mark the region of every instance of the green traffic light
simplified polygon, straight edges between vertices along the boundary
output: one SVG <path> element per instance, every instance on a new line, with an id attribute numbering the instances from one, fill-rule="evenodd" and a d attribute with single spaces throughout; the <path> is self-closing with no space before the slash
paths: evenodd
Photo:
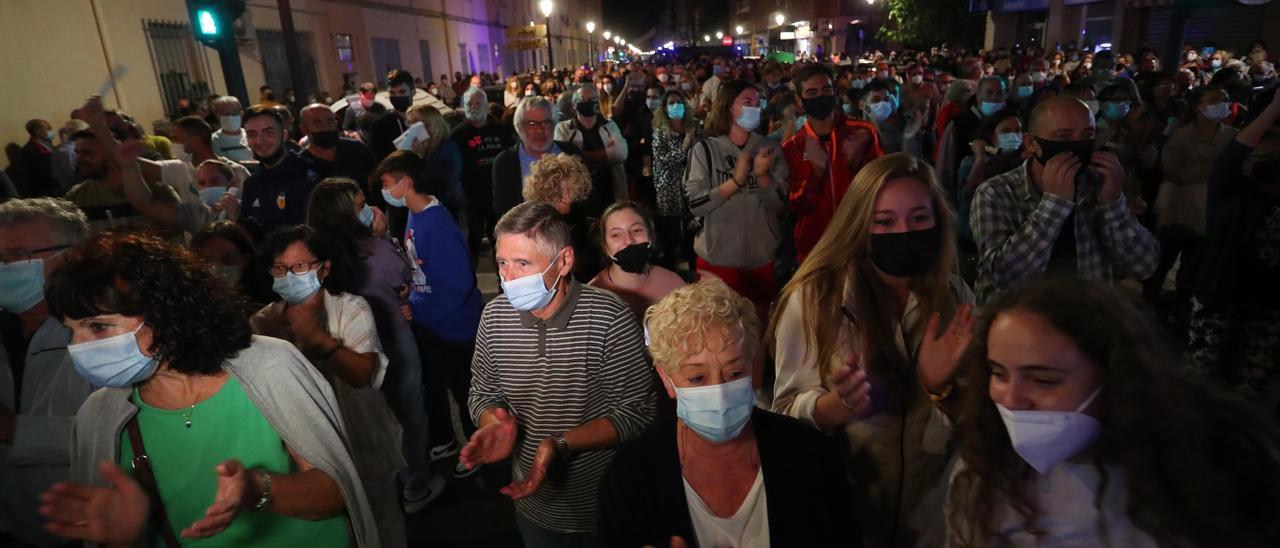
<path id="1" fill-rule="evenodd" d="M 218 23 L 212 11 L 207 9 L 201 9 L 196 12 L 198 27 L 198 31 L 201 36 L 217 36 L 219 33 Z"/>

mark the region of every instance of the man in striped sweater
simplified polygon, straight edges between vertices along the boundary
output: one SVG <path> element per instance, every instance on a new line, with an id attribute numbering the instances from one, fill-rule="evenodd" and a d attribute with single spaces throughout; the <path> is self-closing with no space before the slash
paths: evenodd
<path id="1" fill-rule="evenodd" d="M 469 409 L 480 428 L 461 452 L 460 460 L 468 468 L 512 457 L 515 481 L 501 491 L 515 500 L 518 527 L 528 546 L 594 546 L 597 492 L 602 474 L 612 460 L 615 447 L 638 436 L 655 418 L 657 393 L 644 354 L 641 330 L 626 304 L 612 293 L 580 284 L 571 275 L 575 260 L 568 225 L 550 204 L 523 203 L 506 213 L 496 225 L 496 258 L 504 292 L 484 308 L 476 341 Z"/>

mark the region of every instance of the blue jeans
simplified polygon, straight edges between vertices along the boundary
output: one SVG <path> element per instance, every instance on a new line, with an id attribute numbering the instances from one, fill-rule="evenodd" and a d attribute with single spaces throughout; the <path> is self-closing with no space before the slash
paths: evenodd
<path id="1" fill-rule="evenodd" d="M 422 386 L 422 367 L 417 346 L 407 322 L 403 322 L 390 329 L 380 330 L 380 340 L 389 361 L 388 367 L 381 387 L 389 405 L 402 426 L 402 452 L 407 465 L 399 475 L 405 491 L 418 494 L 425 490 L 431 476 L 427 454 L 428 440 L 428 423 Z"/>
<path id="2" fill-rule="evenodd" d="M 557 531 L 545 528 L 533 522 L 516 511 L 516 524 L 526 548 L 596 548 L 600 546 L 597 535 L 593 533 L 574 533 Z"/>

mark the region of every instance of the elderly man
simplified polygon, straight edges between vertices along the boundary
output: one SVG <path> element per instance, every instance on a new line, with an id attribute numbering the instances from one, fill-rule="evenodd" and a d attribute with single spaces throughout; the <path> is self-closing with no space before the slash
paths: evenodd
<path id="1" fill-rule="evenodd" d="M 553 140 L 557 120 L 555 106 L 548 100 L 540 96 L 529 96 L 522 99 L 515 111 L 513 120 L 519 142 L 498 154 L 493 163 L 492 184 L 494 218 L 500 218 L 523 201 L 523 180 L 529 174 L 531 164 L 546 155 L 562 153 L 580 156 L 580 149 L 571 143 Z"/>
<path id="2" fill-rule="evenodd" d="M 492 242 L 492 232 L 497 219 L 493 211 L 493 166 L 498 154 L 515 144 L 515 134 L 508 125 L 493 122 L 489 116 L 488 100 L 483 90 L 472 88 L 464 92 L 463 103 L 465 122 L 454 129 L 450 136 L 462 153 L 463 165 L 461 183 L 467 199 L 468 245 L 474 267 L 482 245 L 482 238 L 488 237 Z"/>
<path id="3" fill-rule="evenodd" d="M 1159 257 L 1159 243 L 1128 209 L 1121 187 L 1126 175 L 1117 157 L 1109 152 L 1094 150 L 1095 121 L 1088 107 L 1075 97 L 1059 96 L 1045 100 L 1033 110 L 1023 147 L 1031 157 L 1020 167 L 982 183 L 973 199 L 971 223 L 979 254 L 977 290 L 980 301 L 987 301 L 999 292 L 1011 289 L 1043 276 L 1076 277 L 1091 280 L 1145 279 L 1155 270 Z"/>
<path id="4" fill-rule="evenodd" d="M 336 116 L 326 105 L 315 103 L 303 108 L 300 113 L 299 127 L 307 137 L 307 144 L 303 147 L 301 155 L 310 162 L 312 168 L 321 180 L 330 177 L 345 177 L 357 182 L 367 196 L 377 193 L 372 191 L 378 187 L 370 181 L 370 175 L 376 167 L 373 156 L 369 148 L 356 140 L 341 137 Z"/>
<path id="5" fill-rule="evenodd" d="M 607 206 L 615 201 L 628 199 L 629 194 L 626 174 L 623 165 L 628 157 L 628 143 L 617 123 L 605 117 L 601 111 L 599 91 L 593 85 L 581 85 L 573 91 L 574 118 L 561 122 L 555 127 L 555 141 L 571 143 L 581 151 L 581 155 L 592 175 L 592 194 L 587 200 L 585 213 L 590 217 L 597 217 Z M 640 88 L 641 99 L 633 104 L 643 109 L 643 87 Z M 629 92 L 631 88 L 627 88 L 623 95 Z"/>
<path id="6" fill-rule="evenodd" d="M 220 96 L 212 102 L 214 114 L 217 118 L 220 127 L 212 136 L 212 143 L 214 154 L 238 162 L 242 162 L 254 159 L 249 147 L 246 136 L 241 127 L 241 117 L 243 109 L 239 99 L 234 96 Z"/>
<path id="7" fill-rule="evenodd" d="M 640 328 L 624 302 L 611 293 L 578 283 L 571 275 L 575 258 L 567 224 L 549 203 L 525 203 L 509 211 L 498 223 L 496 258 L 504 292 L 485 307 L 477 336 L 469 408 L 480 427 L 461 452 L 460 461 L 469 467 L 512 458 L 514 482 L 501 491 L 515 500 L 518 527 L 527 546 L 594 546 L 595 542 L 597 493 L 603 471 L 611 463 L 615 447 L 638 436 L 655 416 L 656 394 L 644 354 Z"/>
<path id="8" fill-rule="evenodd" d="M 44 279 L 63 265 L 65 251 L 88 237 L 87 217 L 72 203 L 59 199 L 39 198 L 23 200 L 12 200 L 0 205 L 0 288 L 0 333 L 4 345 L 0 350 L 0 486 L 0 537 L 11 534 L 20 544 L 53 545 L 62 543 L 43 528 L 45 519 L 37 513 L 39 495 L 55 483 L 68 480 L 73 418 L 93 388 L 76 372 L 66 350 L 72 331 L 50 316 L 44 297 Z"/>

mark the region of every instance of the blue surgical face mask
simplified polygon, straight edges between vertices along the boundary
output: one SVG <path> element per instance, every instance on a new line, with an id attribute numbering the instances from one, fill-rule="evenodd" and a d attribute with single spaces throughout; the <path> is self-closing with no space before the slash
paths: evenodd
<path id="1" fill-rule="evenodd" d="M 801 115 L 796 117 L 794 124 L 796 130 L 798 131 L 803 128 L 805 124 L 807 119 L 806 115 Z"/>
<path id="2" fill-rule="evenodd" d="M 1015 133 L 1003 133 L 997 135 L 997 145 L 999 150 L 1003 152 L 1013 152 L 1019 150 L 1022 144 L 1022 134 L 1014 132 Z"/>
<path id="3" fill-rule="evenodd" d="M 981 101 L 979 104 L 980 113 L 985 117 L 991 116 L 1005 107 L 1005 102 L 995 102 Z"/>
<path id="4" fill-rule="evenodd" d="M 867 105 L 868 114 L 874 123 L 878 124 L 882 123 L 893 114 L 893 106 L 891 102 L 887 101 L 881 101 L 876 103 L 871 103 Z"/>
<path id="5" fill-rule="evenodd" d="M 667 105 L 666 110 L 668 118 L 673 120 L 678 119 L 683 119 L 685 112 L 685 105 L 682 103 L 674 103 Z"/>
<path id="6" fill-rule="evenodd" d="M 199 191 L 200 200 L 206 205 L 211 206 L 219 202 L 226 193 L 228 188 L 224 186 L 209 186 Z"/>
<path id="7" fill-rule="evenodd" d="M 1022 86 L 1018 86 L 1016 89 L 1017 96 L 1020 98 L 1026 98 L 1031 96 L 1034 92 L 1034 87 L 1031 85 L 1026 85 Z"/>
<path id="8" fill-rule="evenodd" d="M 315 271 L 311 270 L 303 274 L 295 274 L 288 271 L 284 277 L 274 278 L 272 287 L 273 291 L 290 304 L 298 304 L 303 302 L 320 290 L 321 284 Z"/>
<path id="9" fill-rule="evenodd" d="M 702 438 L 713 443 L 725 443 L 737 437 L 745 427 L 751 415 L 755 402 L 755 397 L 750 375 L 742 378 L 716 385 L 697 387 L 673 387 L 676 394 L 677 415 L 685 425 Z"/>
<path id="10" fill-rule="evenodd" d="M 15 313 L 25 312 L 41 301 L 44 297 L 44 259 L 33 259 L 28 261 L 22 261 L 4 264 L 0 264 L 0 308 Z"/>
<path id="11" fill-rule="evenodd" d="M 394 207 L 407 207 L 407 201 L 406 197 L 396 198 L 390 189 L 384 187 L 381 191 L 384 200 L 390 205 Z M 400 181 L 392 187 L 393 188 L 400 185 Z"/>
<path id="12" fill-rule="evenodd" d="M 759 109 L 762 111 L 767 108 L 768 102 L 767 98 L 762 97 L 760 98 Z"/>
<path id="13" fill-rule="evenodd" d="M 740 110 L 740 114 L 735 121 L 737 125 L 749 132 L 754 130 L 758 127 L 760 122 L 761 108 L 757 107 L 752 107 L 743 105 Z"/>
<path id="14" fill-rule="evenodd" d="M 853 110 L 853 104 L 849 103 L 843 103 L 841 106 L 842 111 L 846 116 L 852 114 Z"/>
<path id="15" fill-rule="evenodd" d="M 366 203 L 358 215 L 358 219 L 360 223 L 367 227 L 371 227 L 375 217 L 373 208 Z"/>
<path id="16" fill-rule="evenodd" d="M 136 334 L 144 324 L 140 323 L 133 331 L 102 339 L 67 345 L 67 351 L 77 372 L 94 386 L 119 387 L 127 387 L 147 379 L 158 366 L 159 362 L 143 353 L 136 339 Z"/>
<path id="17" fill-rule="evenodd" d="M 1130 109 L 1129 103 L 1125 101 L 1109 101 L 1103 104 L 1103 117 L 1112 120 L 1117 120 L 1126 116 Z"/>
<path id="18" fill-rule="evenodd" d="M 542 276 L 557 264 L 558 254 L 542 272 L 528 275 L 510 281 L 502 280 L 501 284 L 505 295 L 515 309 L 525 311 L 531 311 L 543 308 L 553 299 L 558 289 L 558 283 L 562 275 L 558 275 L 550 290 L 545 285 Z"/>

